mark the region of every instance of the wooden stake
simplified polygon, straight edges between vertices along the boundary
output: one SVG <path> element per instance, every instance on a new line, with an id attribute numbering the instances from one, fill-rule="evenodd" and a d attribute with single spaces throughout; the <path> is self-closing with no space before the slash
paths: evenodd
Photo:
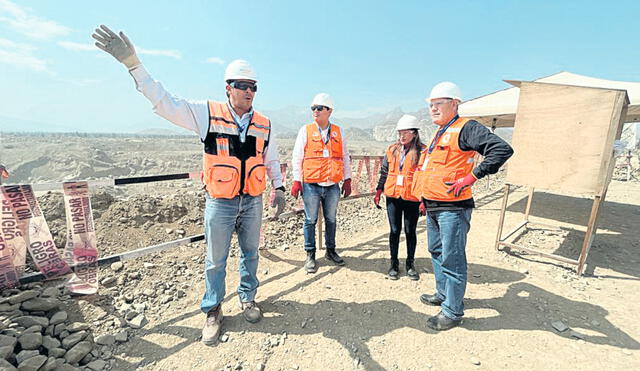
<path id="1" fill-rule="evenodd" d="M 589 219 L 588 226 L 583 243 L 582 249 L 580 254 L 578 267 L 577 271 L 578 275 L 582 275 L 588 254 L 595 235 L 597 221 L 599 213 L 602 197 L 598 195 L 594 197 L 594 201 L 592 207 L 591 214 Z"/>
<path id="2" fill-rule="evenodd" d="M 553 254 L 547 253 L 532 249 L 519 245 L 514 244 L 510 243 L 502 242 L 500 244 L 506 247 L 517 250 L 521 250 L 529 253 L 535 255 L 537 255 L 556 260 L 566 263 L 577 265 L 578 261 L 568 258 Z"/>
<path id="3" fill-rule="evenodd" d="M 525 211 L 525 215 L 524 217 L 525 221 L 528 221 L 529 219 L 530 212 L 531 208 L 532 200 L 534 192 L 534 187 L 530 187 L 529 190 L 527 203 Z"/>
<path id="4" fill-rule="evenodd" d="M 496 238 L 495 247 L 496 250 L 499 250 L 499 246 L 500 244 L 502 231 L 504 223 L 505 216 L 507 203 L 508 201 L 508 197 L 510 188 L 510 184 L 505 184 L 503 199 L 499 221 L 498 229 Z"/>

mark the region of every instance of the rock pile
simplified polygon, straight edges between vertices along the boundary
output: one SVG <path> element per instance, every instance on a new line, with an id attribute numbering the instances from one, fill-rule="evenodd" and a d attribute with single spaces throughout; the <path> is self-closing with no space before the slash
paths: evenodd
<path id="1" fill-rule="evenodd" d="M 4 290 L 0 299 L 0 370 L 19 370 L 23 371 L 74 370 L 80 367 L 95 371 L 111 368 L 116 363 L 112 356 L 112 346 L 118 341 L 123 342 L 127 340 L 126 330 L 114 335 L 104 335 L 94 339 L 90 323 L 71 321 L 65 302 L 76 300 L 62 293 L 60 288 L 56 287 L 43 288 L 40 284 L 30 284 L 17 289 Z"/>

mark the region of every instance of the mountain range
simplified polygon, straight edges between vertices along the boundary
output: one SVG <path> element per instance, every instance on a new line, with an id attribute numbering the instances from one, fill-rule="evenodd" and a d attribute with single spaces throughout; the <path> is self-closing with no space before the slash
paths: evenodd
<path id="1" fill-rule="evenodd" d="M 344 131 L 347 138 L 363 140 L 393 141 L 396 137 L 395 126 L 399 118 L 406 113 L 399 107 L 388 112 L 380 113 L 376 113 L 363 117 L 352 117 L 342 116 L 338 113 L 332 116 L 330 121 L 340 126 Z M 270 118 L 273 125 L 274 133 L 280 137 L 292 138 L 296 136 L 299 128 L 303 125 L 311 122 L 311 113 L 307 107 L 300 107 L 290 106 L 279 110 L 268 110 L 263 112 Z M 414 112 L 407 113 L 415 116 L 420 120 L 423 137 L 428 137 L 435 127 L 432 123 L 427 108 Z"/>

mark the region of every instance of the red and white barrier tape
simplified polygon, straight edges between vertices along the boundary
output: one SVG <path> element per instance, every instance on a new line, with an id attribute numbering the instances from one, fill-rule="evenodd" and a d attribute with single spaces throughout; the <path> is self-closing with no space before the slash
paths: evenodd
<path id="1" fill-rule="evenodd" d="M 70 182 L 63 185 L 67 227 L 67 241 L 64 252 L 64 257 L 69 266 L 75 266 L 75 270 L 67 284 L 69 291 L 80 294 L 95 294 L 98 289 L 98 267 L 97 263 L 98 255 L 96 237 L 90 200 L 89 189 L 87 182 Z"/>

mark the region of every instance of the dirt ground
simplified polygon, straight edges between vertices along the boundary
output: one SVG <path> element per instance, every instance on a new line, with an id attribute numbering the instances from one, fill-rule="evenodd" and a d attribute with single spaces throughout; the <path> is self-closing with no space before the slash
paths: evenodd
<path id="1" fill-rule="evenodd" d="M 388 267 L 387 222 L 384 210 L 376 210 L 368 198 L 343 202 L 339 210 L 338 249 L 347 262 L 343 268 L 330 265 L 322 256 L 317 274 L 307 274 L 301 269 L 305 255 L 302 249 L 301 216 L 263 225 L 266 245 L 260 256 L 258 302 L 266 316 L 256 325 L 244 321 L 237 303 L 238 267 L 237 249 L 232 249 L 227 268 L 227 294 L 223 307 L 225 317 L 221 341 L 212 348 L 198 342 L 204 318 L 198 307 L 205 287 L 202 277 L 204 244 L 194 243 L 123 263 L 124 269 L 103 268 L 100 273 L 101 282 L 107 282 L 95 296 L 63 300 L 72 320 L 91 323 L 94 335 L 113 333 L 122 327 L 117 321 L 132 304 L 144 304 L 148 323 L 140 329 L 128 329 L 129 339 L 108 349 L 112 370 L 180 370 L 380 370 L 554 369 L 613 370 L 640 369 L 640 323 L 634 315 L 640 296 L 640 183 L 613 180 L 604 204 L 585 276 L 578 277 L 571 266 L 536 256 L 495 251 L 494 246 L 502 194 L 501 182 L 494 179 L 490 186 L 476 185 L 478 209 L 474 210 L 467 249 L 469 272 L 463 325 L 440 334 L 427 328 L 426 319 L 439 311 L 418 301 L 419 294 L 434 292 L 434 279 L 426 245 L 425 219 L 420 218 L 417 263 L 422 276 L 419 281 L 408 280 L 402 265 L 401 280 L 394 281 L 384 278 Z M 187 181 L 154 194 L 143 187 L 128 197 L 100 196 L 92 199 L 102 256 L 173 239 L 181 228 L 187 236 L 202 233 L 199 188 Z M 577 260 L 591 205 L 591 200 L 543 192 L 535 192 L 531 220 L 559 225 L 560 229 L 531 229 L 517 242 Z M 50 194 L 39 197 L 57 243 L 64 241 L 64 223 L 55 222 L 61 206 L 60 197 Z M 528 191 L 520 187 L 510 194 L 505 231 L 521 222 Z M 551 324 L 560 321 L 569 328 L 561 333 Z M 157 160 L 159 172 L 172 164 Z M 153 213 L 145 209 L 152 199 Z M 405 249 L 401 240 L 401 259 Z M 46 285 L 59 285 L 59 280 Z"/>
<path id="2" fill-rule="evenodd" d="M 419 293 L 434 292 L 434 283 L 427 251 L 423 218 L 420 223 L 420 236 L 417 262 L 422 272 L 420 281 L 414 282 L 405 277 L 395 282 L 384 278 L 388 256 L 386 222 L 370 226 L 353 235 L 338 235 L 347 266 L 341 268 L 329 265 L 322 258 L 320 271 L 310 276 L 301 270 L 304 254 L 301 248 L 262 251 L 260 269 L 261 286 L 257 298 L 266 314 L 262 322 L 253 325 L 245 322 L 236 303 L 237 258 L 230 258 L 227 280 L 228 293 L 224 308 L 224 332 L 229 340 L 209 348 L 197 341 L 204 317 L 198 310 L 198 302 L 203 291 L 202 282 L 194 281 L 198 289 L 189 293 L 190 303 L 183 308 L 166 312 L 127 344 L 118 367 L 165 370 L 178 369 L 264 369 L 273 370 L 309 369 L 423 370 L 496 369 L 637 369 L 640 365 L 640 323 L 634 316 L 639 299 L 640 249 L 637 227 L 640 223 L 640 187 L 633 183 L 613 182 L 601 216 L 599 231 L 590 254 L 588 274 L 580 278 L 568 267 L 533 256 L 516 257 L 493 249 L 501 197 L 491 194 L 479 200 L 482 206 L 474 212 L 468 246 L 469 278 L 465 303 L 466 313 L 463 326 L 439 334 L 425 327 L 426 318 L 439 309 L 421 304 L 418 299 Z M 562 228 L 575 228 L 576 239 L 569 238 L 556 249 L 555 253 L 574 257 L 589 209 L 589 201 L 537 192 L 532 213 L 534 220 L 552 222 L 550 215 L 559 215 Z M 507 225 L 516 225 L 526 191 L 518 190 L 512 194 Z M 560 333 L 550 325 L 560 320 L 571 329 Z"/>

